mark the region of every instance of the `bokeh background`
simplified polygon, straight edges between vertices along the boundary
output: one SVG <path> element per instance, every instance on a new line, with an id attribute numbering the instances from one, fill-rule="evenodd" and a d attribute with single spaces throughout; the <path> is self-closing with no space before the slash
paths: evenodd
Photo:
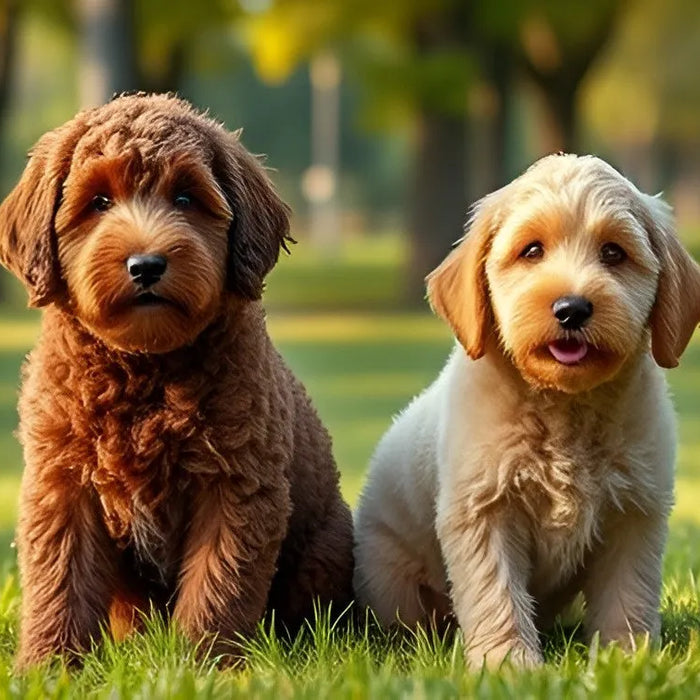
<path id="1" fill-rule="evenodd" d="M 469 203 L 508 181 L 539 156 L 558 150 L 596 153 L 609 160 L 647 192 L 663 191 L 676 210 L 682 237 L 698 258 L 700 237 L 700 2 L 693 0 L 94 0 L 0 0 L 0 194 L 5 195 L 20 175 L 28 148 L 44 131 L 60 124 L 82 107 L 99 104 L 120 90 L 176 91 L 233 128 L 244 128 L 243 141 L 251 151 L 266 154 L 277 185 L 294 210 L 293 233 L 299 242 L 270 275 L 266 297 L 271 333 L 288 361 L 306 384 L 331 432 L 347 498 L 355 503 L 371 449 L 396 412 L 437 374 L 453 342 L 445 326 L 432 316 L 424 299 L 423 277 L 443 258 L 460 233 Z M 0 270 L 0 561 L 13 561 L 10 548 L 21 467 L 21 454 L 13 435 L 21 360 L 36 338 L 38 312 L 26 310 L 23 292 L 7 272 Z M 680 413 L 679 483 L 675 527 L 695 527 L 700 471 L 700 337 L 692 343 L 681 368 L 668 374 Z"/>

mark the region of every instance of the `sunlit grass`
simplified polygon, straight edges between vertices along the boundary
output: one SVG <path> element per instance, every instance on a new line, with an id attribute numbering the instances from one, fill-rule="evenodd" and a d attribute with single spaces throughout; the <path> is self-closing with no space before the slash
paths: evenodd
<path id="1" fill-rule="evenodd" d="M 38 335 L 39 326 L 36 317 L 24 320 L 13 319 L 0 321 L 0 352 L 4 353 L 21 351 L 26 352 L 34 343 Z"/>
<path id="2" fill-rule="evenodd" d="M 465 668 L 460 634 L 437 635 L 429 632 L 380 631 L 371 619 L 338 623 L 324 610 L 293 641 L 282 639 L 263 624 L 254 638 L 240 642 L 245 663 L 238 668 L 219 669 L 215 658 L 199 656 L 193 646 L 157 617 L 147 620 L 143 633 L 117 644 L 106 638 L 83 658 L 82 670 L 69 672 L 57 663 L 14 679 L 5 658 L 0 661 L 0 693 L 2 697 L 189 698 L 362 698 L 550 698 L 587 697 L 604 698 L 697 697 L 700 692 L 700 654 L 697 613 L 691 620 L 682 606 L 691 606 L 697 612 L 697 591 L 679 603 L 667 596 L 665 603 L 665 636 L 663 648 L 657 650 L 642 642 L 634 653 L 625 653 L 616 647 L 600 649 L 595 641 L 589 648 L 581 643 L 574 630 L 558 629 L 545 640 L 546 666 L 530 671 L 517 670 L 506 663 L 496 672 L 471 672 Z M 0 620 L 14 617 L 16 592 L 11 581 L 7 593 L 0 592 Z M 13 630 L 0 628 L 0 644 L 12 638 Z"/>
<path id="3" fill-rule="evenodd" d="M 399 306 L 403 297 L 403 282 L 402 263 L 407 253 L 404 239 L 395 233 L 369 237 L 347 238 L 338 243 L 332 250 L 322 250 L 306 244 L 291 246 L 291 255 L 282 255 L 278 264 L 268 278 L 266 304 L 269 309 L 360 309 L 394 308 Z"/>
<path id="4" fill-rule="evenodd" d="M 448 330 L 441 322 L 425 313 L 376 313 L 371 315 L 358 313 L 338 312 L 334 313 L 314 313 L 272 314 L 269 320 L 269 325 L 272 336 L 277 342 L 282 344 L 286 342 L 309 345 L 316 344 L 346 344 L 369 343 L 373 344 L 394 340 L 405 342 L 424 341 L 451 342 Z"/>

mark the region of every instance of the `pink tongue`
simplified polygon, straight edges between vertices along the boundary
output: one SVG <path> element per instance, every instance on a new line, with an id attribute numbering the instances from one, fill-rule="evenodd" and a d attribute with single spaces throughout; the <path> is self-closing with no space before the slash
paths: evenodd
<path id="1" fill-rule="evenodd" d="M 571 339 L 573 340 L 559 340 L 548 343 L 548 348 L 553 357 L 560 363 L 569 365 L 580 361 L 586 356 L 588 349 L 587 343 L 582 340 Z"/>

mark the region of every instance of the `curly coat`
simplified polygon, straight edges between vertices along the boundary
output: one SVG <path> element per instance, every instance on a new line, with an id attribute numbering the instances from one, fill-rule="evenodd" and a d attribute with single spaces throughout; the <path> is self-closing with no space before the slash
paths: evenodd
<path id="1" fill-rule="evenodd" d="M 195 640 L 212 635 L 219 651 L 232 649 L 225 641 L 251 632 L 269 608 L 289 630 L 299 625 L 318 599 L 339 611 L 352 599 L 352 524 L 349 509 L 341 498 L 330 439 L 305 392 L 271 344 L 260 300 L 265 274 L 272 268 L 288 235 L 288 213 L 257 160 L 244 149 L 238 138 L 173 96 L 128 95 L 81 114 L 37 142 L 20 183 L 0 207 L 0 258 L 27 286 L 31 305 L 45 307 L 40 338 L 26 364 L 19 406 L 21 439 L 25 457 L 17 540 L 23 591 L 18 667 L 25 668 L 52 654 L 85 650 L 106 625 L 118 639 L 132 631 L 150 605 L 167 614 Z M 156 251 L 168 257 L 168 271 L 151 295 L 143 296 L 123 268 L 127 254 Z"/>

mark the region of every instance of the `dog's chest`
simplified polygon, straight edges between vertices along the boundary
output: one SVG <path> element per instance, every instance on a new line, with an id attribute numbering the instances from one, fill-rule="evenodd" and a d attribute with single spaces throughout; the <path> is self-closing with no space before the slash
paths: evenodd
<path id="1" fill-rule="evenodd" d="M 611 433 L 607 423 L 593 412 L 579 411 L 548 415 L 540 410 L 527 431 L 513 435 L 501 455 L 501 468 L 506 474 L 506 493 L 520 513 L 524 525 L 531 534 L 531 552 L 534 584 L 546 589 L 558 586 L 574 575 L 599 537 L 606 514 L 624 503 L 633 487 L 623 456 L 624 450 L 622 438 Z"/>
<path id="2" fill-rule="evenodd" d="M 112 398 L 108 410 L 102 410 L 101 395 L 93 396 L 89 408 L 89 422 L 93 434 L 94 462 L 86 476 L 94 486 L 100 501 L 104 521 L 111 537 L 123 548 L 132 547 L 138 558 L 164 570 L 176 558 L 183 521 L 186 517 L 189 486 L 193 477 L 191 466 L 200 459 L 202 437 L 205 431 L 198 401 L 188 400 L 186 394 L 156 382 L 139 384 L 126 382 L 105 395 Z"/>
<path id="3" fill-rule="evenodd" d="M 184 436 L 177 437 L 160 425 L 161 431 L 155 428 L 161 421 L 135 417 L 130 421 L 125 418 L 120 426 L 111 422 L 96 441 L 96 467 L 90 476 L 100 500 L 105 524 L 112 538 L 123 547 L 133 546 L 139 558 L 160 564 L 172 558 L 173 533 L 177 532 L 184 517 L 189 476 L 180 464 L 189 442 Z"/>

